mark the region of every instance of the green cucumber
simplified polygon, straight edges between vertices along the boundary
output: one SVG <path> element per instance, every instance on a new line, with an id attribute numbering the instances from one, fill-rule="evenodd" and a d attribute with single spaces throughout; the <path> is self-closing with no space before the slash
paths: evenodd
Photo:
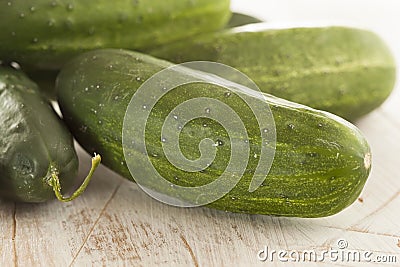
<path id="1" fill-rule="evenodd" d="M 103 0 L 94 2 L 90 1 L 59 0 L 55 1 L 41 0 L 30 2 L 22 0 L 15 0 L 11 1 L 0 1 L 0 15 L 1 19 L 0 28 L 0 60 L 18 61 L 24 69 L 58 69 L 71 57 L 82 52 L 98 48 L 127 48 L 135 50 L 143 50 L 197 34 L 220 29 L 225 25 L 230 15 L 229 0 L 154 0 L 150 1 L 134 0 L 121 0 L 116 2 Z"/>
<path id="2" fill-rule="evenodd" d="M 274 29 L 268 24 L 260 23 L 204 35 L 178 42 L 155 49 L 148 52 L 154 56 L 178 63 L 196 60 L 205 60 L 223 63 L 238 69 L 255 81 L 262 91 L 288 100 L 333 113 L 351 121 L 355 120 L 376 108 L 388 97 L 394 87 L 395 79 L 395 62 L 389 50 L 383 40 L 371 32 L 359 29 L 342 27 L 302 27 Z"/>
<path id="3" fill-rule="evenodd" d="M 72 136 L 63 123 L 40 92 L 36 84 L 20 71 L 10 68 L 0 66 L 0 118 L 2 122 L 0 126 L 1 137 L 0 142 L 0 197 L 21 202 L 41 202 L 55 198 L 55 194 L 61 200 L 70 200 L 61 196 L 60 187 L 65 191 L 70 189 L 74 182 L 78 169 L 78 159 L 73 144 Z M 80 194 L 85 188 L 81 188 L 74 198 Z M 98 156 L 95 163 L 98 164 Z"/>
<path id="4" fill-rule="evenodd" d="M 232 28 L 245 25 L 247 24 L 258 23 L 262 22 L 262 20 L 252 16 L 240 13 L 234 12 L 233 12 L 231 17 L 226 26 L 226 28 Z"/>
<path id="5" fill-rule="evenodd" d="M 275 156 L 270 171 L 263 184 L 253 192 L 248 191 L 250 180 L 260 158 L 252 155 L 258 155 L 261 141 L 259 126 L 248 106 L 236 94 L 227 95 L 227 89 L 215 85 L 194 83 L 183 85 L 166 94 L 154 107 L 146 127 L 146 147 L 152 163 L 165 178 L 175 184 L 185 186 L 196 186 L 214 181 L 225 168 L 230 156 L 229 138 L 221 125 L 207 118 L 199 118 L 183 126 L 179 139 L 182 152 L 186 157 L 193 159 L 199 157 L 198 143 L 205 138 L 210 138 L 219 144 L 216 159 L 208 168 L 201 172 L 189 173 L 172 166 L 163 154 L 162 141 L 160 130 L 168 113 L 181 102 L 202 96 L 217 99 L 225 103 L 239 114 L 249 134 L 249 140 L 251 153 L 245 173 L 237 185 L 226 195 L 207 206 L 227 211 L 260 214 L 306 217 L 319 217 L 331 215 L 340 211 L 357 199 L 369 174 L 371 165 L 369 145 L 356 127 L 337 116 L 290 102 L 265 94 L 263 98 L 254 98 L 257 103 L 268 103 L 274 117 L 277 137 Z M 172 65 L 168 62 L 135 52 L 120 50 L 106 49 L 89 52 L 79 56 L 70 62 L 61 70 L 56 83 L 59 105 L 66 123 L 76 139 L 89 153 L 96 151 L 102 154 L 104 164 L 121 175 L 133 181 L 124 157 L 122 142 L 122 130 L 125 113 L 132 97 L 139 87 L 152 75 Z M 148 160 L 141 152 L 134 150 L 129 151 L 138 162 Z M 169 190 L 152 183 L 151 189 L 161 192 Z M 160 90 L 164 87 L 160 84 Z"/>

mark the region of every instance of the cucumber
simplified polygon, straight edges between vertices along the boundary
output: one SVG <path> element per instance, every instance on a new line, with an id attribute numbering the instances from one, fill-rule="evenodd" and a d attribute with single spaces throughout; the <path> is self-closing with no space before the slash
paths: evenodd
<path id="1" fill-rule="evenodd" d="M 185 39 L 193 35 L 222 28 L 230 18 L 229 0 L 155 0 L 149 1 L 133 0 L 121 0 L 117 2 L 102 0 L 94 2 L 89 1 L 59 0 L 55 1 L 39 0 L 32 2 L 21 0 L 0 1 L 0 16 L 2 20 L 0 24 L 0 60 L 10 60 L 17 61 L 25 70 L 32 69 L 58 69 L 71 57 L 85 51 L 103 47 L 120 48 L 127 48 L 135 50 L 142 50 L 180 39 Z"/>
<path id="2" fill-rule="evenodd" d="M 73 144 L 73 137 L 47 101 L 41 94 L 36 84 L 20 71 L 10 68 L 0 66 L 0 119 L 2 123 L 0 127 L 1 136 L 0 141 L 0 197 L 21 202 L 41 202 L 55 198 L 55 194 L 61 200 L 67 200 L 61 194 L 60 190 L 68 191 L 74 183 L 78 168 L 78 159 Z M 82 193 L 78 192 L 73 198 Z M 95 163 L 98 164 L 98 156 Z M 80 188 L 81 192 L 85 188 Z"/>
<path id="3" fill-rule="evenodd" d="M 31 79 L 35 81 L 48 99 L 55 100 L 56 96 L 54 85 L 56 77 L 58 73 L 58 70 L 30 70 L 27 74 Z M 231 28 L 240 26 L 248 24 L 262 22 L 260 19 L 241 13 L 233 12 L 231 17 L 226 26 L 227 28 Z"/>
<path id="4" fill-rule="evenodd" d="M 1 128 L 2 136 L 0 140 L 1 155 L 0 160 L 1 171 L 0 186 L 0 196 L 17 201 L 28 202 L 41 202 L 55 197 L 52 188 L 48 183 L 51 178 L 52 173 L 59 173 L 62 187 L 67 190 L 72 186 L 78 169 L 78 159 L 74 149 L 72 136 L 46 100 L 42 98 L 36 85 L 21 72 L 10 68 L 0 67 L 0 106 Z"/>
<path id="5" fill-rule="evenodd" d="M 265 92 L 288 100 L 333 113 L 351 121 L 355 120 L 375 109 L 382 104 L 392 91 L 395 81 L 395 62 L 385 43 L 374 33 L 360 29 L 343 27 L 303 27 L 272 29 L 273 25 L 260 23 L 204 35 L 178 42 L 148 51 L 151 55 L 177 63 L 196 60 L 203 60 L 220 62 L 238 69 L 250 77 Z"/>
<path id="6" fill-rule="evenodd" d="M 212 181 L 218 177 L 225 168 L 230 157 L 229 138 L 221 125 L 207 118 L 199 118 L 184 125 L 179 139 L 182 152 L 187 158 L 194 159 L 200 156 L 198 143 L 205 138 L 210 138 L 218 144 L 217 156 L 212 164 L 203 171 L 194 173 L 181 170 L 171 165 L 163 154 L 162 141 L 160 131 L 167 114 L 181 102 L 202 96 L 217 99 L 232 107 L 239 114 L 245 125 L 248 133 L 250 146 L 250 153 L 247 169 L 237 185 L 226 195 L 207 206 L 217 209 L 234 212 L 304 217 L 320 217 L 335 214 L 351 204 L 360 193 L 368 177 L 371 166 L 369 145 L 358 129 L 348 122 L 334 115 L 290 102 L 265 94 L 265 98 L 256 98 L 257 104 L 268 102 L 275 121 L 277 138 L 275 156 L 270 171 L 263 184 L 253 192 L 248 191 L 250 180 L 258 163 L 261 141 L 259 126 L 246 103 L 234 94 L 227 95 L 227 89 L 207 83 L 201 84 L 194 83 L 181 86 L 168 93 L 154 106 L 146 127 L 146 146 L 152 162 L 159 172 L 168 180 L 178 185 L 187 186 L 198 186 Z M 89 153 L 96 151 L 102 154 L 104 164 L 116 172 L 133 181 L 125 160 L 122 143 L 122 130 L 125 113 L 132 97 L 142 83 L 154 74 L 170 66 L 171 63 L 135 52 L 111 49 L 88 52 L 75 58 L 61 70 L 56 83 L 59 105 L 66 123 L 76 139 Z M 133 148 L 129 153 L 140 163 L 148 159 L 140 151 Z M 161 193 L 169 190 L 151 183 L 150 188 Z"/>
<path id="7" fill-rule="evenodd" d="M 262 20 L 252 16 L 240 13 L 234 12 L 233 12 L 231 17 L 226 26 L 226 28 L 232 28 L 245 25 L 247 24 L 258 23 L 262 22 Z"/>

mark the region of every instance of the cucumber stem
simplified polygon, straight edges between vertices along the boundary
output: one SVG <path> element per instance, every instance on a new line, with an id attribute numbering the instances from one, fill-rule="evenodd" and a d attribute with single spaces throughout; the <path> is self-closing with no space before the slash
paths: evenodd
<path id="1" fill-rule="evenodd" d="M 96 153 L 92 159 L 91 164 L 91 168 L 88 174 L 78 189 L 74 192 L 72 194 L 70 197 L 64 197 L 61 192 L 61 187 L 59 179 L 58 174 L 57 172 L 53 172 L 51 175 L 51 179 L 50 179 L 49 183 L 52 187 L 55 194 L 55 195 L 59 201 L 66 202 L 72 201 L 83 193 L 88 185 L 92 177 L 94 172 L 100 163 L 101 161 L 101 156 L 97 154 Z"/>

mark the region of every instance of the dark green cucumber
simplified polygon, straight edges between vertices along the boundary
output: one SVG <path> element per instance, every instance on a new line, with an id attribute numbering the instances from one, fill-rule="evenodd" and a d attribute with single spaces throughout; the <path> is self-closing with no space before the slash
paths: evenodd
<path id="1" fill-rule="evenodd" d="M 40 202 L 50 199 L 55 198 L 53 188 L 48 183 L 52 178 L 52 173 L 57 173 L 64 191 L 70 189 L 76 176 L 78 168 L 78 159 L 74 149 L 72 136 L 46 100 L 42 97 L 36 85 L 21 72 L 10 68 L 0 67 L 0 118 L 2 122 L 0 126 L 1 135 L 0 142 L 0 196 L 17 201 L 28 202 Z"/>
<path id="2" fill-rule="evenodd" d="M 223 27 L 230 17 L 229 0 L 160 0 L 144 1 L 140 0 L 98 1 L 80 1 L 60 0 L 54 1 L 40 0 L 32 2 L 22 0 L 0 1 L 0 60 L 11 60 L 19 62 L 23 68 L 42 69 L 58 69 L 72 56 L 96 48 L 127 48 L 135 50 L 142 50 L 209 31 L 214 31 Z"/>
<path id="3" fill-rule="evenodd" d="M 241 26 L 254 23 L 259 23 L 263 21 L 253 16 L 235 12 L 233 12 L 231 17 L 226 26 L 226 28 L 232 28 Z"/>
<path id="4" fill-rule="evenodd" d="M 262 91 L 279 97 L 315 108 L 328 111 L 352 121 L 368 113 L 379 106 L 389 95 L 394 87 L 395 77 L 395 65 L 393 57 L 383 40 L 373 33 L 368 31 L 353 28 L 339 27 L 303 27 L 274 29 L 268 24 L 253 24 L 206 35 L 177 42 L 148 52 L 153 55 L 177 63 L 196 60 L 204 60 L 220 62 L 238 69 L 255 81 Z"/>
<path id="5" fill-rule="evenodd" d="M 74 182 L 78 169 L 78 159 L 74 148 L 72 136 L 64 124 L 41 93 L 36 84 L 31 81 L 25 74 L 18 70 L 0 66 L 0 119 L 2 123 L 0 127 L 1 136 L 0 141 L 0 197 L 22 202 L 42 202 L 56 197 L 62 201 L 69 201 L 80 195 L 84 190 L 100 160 L 99 156 L 94 157 L 92 161 L 92 169 L 82 185 L 70 198 L 63 197 L 61 193 L 61 187 L 65 193 L 70 189 Z"/>
<path id="6" fill-rule="evenodd" d="M 305 217 L 320 217 L 335 214 L 351 204 L 360 193 L 370 172 L 370 152 L 368 144 L 358 129 L 346 121 L 334 115 L 290 102 L 265 94 L 265 98 L 255 98 L 256 101 L 269 104 L 275 120 L 277 137 L 275 157 L 270 171 L 263 184 L 254 192 L 248 192 L 250 180 L 259 159 L 256 155 L 260 152 L 261 140 L 259 126 L 248 106 L 236 94 L 226 95 L 227 89 L 212 84 L 184 84 L 165 95 L 154 107 L 146 127 L 146 146 L 152 162 L 164 178 L 178 185 L 195 186 L 211 182 L 221 174 L 230 158 L 230 145 L 229 138 L 221 125 L 204 117 L 194 120 L 184 126 L 180 135 L 180 146 L 184 155 L 191 159 L 199 157 L 198 143 L 207 137 L 219 143 L 216 160 L 203 172 L 191 173 L 183 171 L 170 164 L 163 153 L 161 133 L 161 128 L 166 116 L 171 110 L 184 101 L 202 96 L 217 99 L 225 103 L 235 110 L 242 118 L 248 132 L 251 151 L 246 171 L 237 185 L 224 197 L 208 205 L 213 208 L 235 212 Z M 104 164 L 124 177 L 134 181 L 127 167 L 123 152 L 122 141 L 122 130 L 125 113 L 132 97 L 141 84 L 154 74 L 172 64 L 137 52 L 107 49 L 90 52 L 79 56 L 67 64 L 59 74 L 56 84 L 60 108 L 68 126 L 79 143 L 90 153 L 96 151 L 102 154 Z M 130 151 L 137 161 L 141 162 L 147 159 L 140 151 Z M 161 193 L 167 190 L 155 184 L 150 186 Z"/>

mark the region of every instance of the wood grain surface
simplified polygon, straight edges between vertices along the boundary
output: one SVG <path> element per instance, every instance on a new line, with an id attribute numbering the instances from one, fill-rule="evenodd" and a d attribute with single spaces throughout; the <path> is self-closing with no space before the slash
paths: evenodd
<path id="1" fill-rule="evenodd" d="M 313 249 L 318 252 L 331 249 L 340 251 L 349 250 L 372 253 L 371 259 L 376 260 L 378 256 L 395 256 L 396 263 L 370 263 L 374 266 L 400 266 L 400 156 L 400 86 L 395 91 L 384 105 L 356 123 L 366 136 L 372 148 L 373 166 L 371 175 L 358 201 L 338 214 L 327 218 L 304 219 L 227 213 L 206 208 L 177 208 L 165 205 L 147 196 L 137 185 L 122 178 L 101 165 L 86 192 L 79 198 L 69 203 L 54 201 L 42 204 L 22 204 L 0 200 L 0 266 L 272 266 L 279 266 L 283 263 L 276 258 L 262 262 L 257 257 L 258 252 L 266 246 L 270 249 L 302 252 Z M 309 262 L 306 266 L 359 266 L 359 262 L 333 261 L 326 259 L 322 262 Z M 81 163 L 79 174 L 83 178 L 90 166 L 90 157 L 77 146 Z M 339 249 L 338 240 L 345 240 L 349 246 L 343 250 Z M 288 262 L 284 266 L 303 266 Z"/>

